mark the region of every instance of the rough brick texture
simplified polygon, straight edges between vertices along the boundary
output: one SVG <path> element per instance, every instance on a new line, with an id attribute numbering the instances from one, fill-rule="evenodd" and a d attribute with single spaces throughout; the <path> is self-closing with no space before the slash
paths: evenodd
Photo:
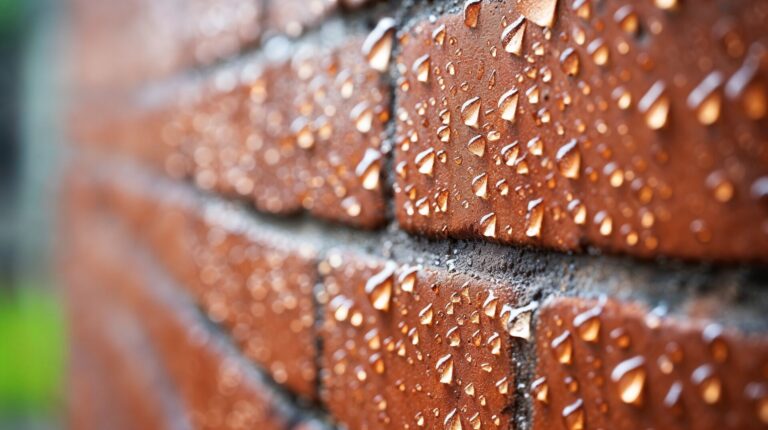
<path id="1" fill-rule="evenodd" d="M 323 297 L 325 307 L 322 337 L 324 347 L 323 364 L 324 399 L 333 415 L 350 428 L 431 428 L 489 425 L 508 429 L 515 379 L 509 353 L 509 339 L 504 321 L 514 304 L 512 291 L 463 276 L 452 276 L 440 270 L 398 265 L 392 261 L 378 261 L 362 255 L 333 251 L 321 267 L 325 275 Z"/>
<path id="2" fill-rule="evenodd" d="M 358 0 L 70 1 L 72 106 L 67 110 L 68 164 L 61 182 L 58 257 L 68 305 L 71 331 L 68 420 L 72 428 L 477 429 L 755 429 L 768 427 L 768 127 L 768 7 L 764 1 L 495 0 L 375 1 Z"/>
<path id="3" fill-rule="evenodd" d="M 761 200 L 767 166 L 764 85 L 759 71 L 766 58 L 764 25 L 768 12 L 762 1 L 718 2 L 666 12 L 649 2 L 601 1 L 561 2 L 555 14 L 555 1 L 479 3 L 475 27 L 465 25 L 466 13 L 447 14 L 433 22 L 421 21 L 401 34 L 402 51 L 397 64 L 403 75 L 397 89 L 397 158 L 396 205 L 399 222 L 411 231 L 440 235 L 486 237 L 509 243 L 540 245 L 570 251 L 586 245 L 643 256 L 663 254 L 686 258 L 739 259 L 764 259 L 768 252 L 767 211 Z M 527 10 L 528 3 L 549 3 L 554 10 Z"/>

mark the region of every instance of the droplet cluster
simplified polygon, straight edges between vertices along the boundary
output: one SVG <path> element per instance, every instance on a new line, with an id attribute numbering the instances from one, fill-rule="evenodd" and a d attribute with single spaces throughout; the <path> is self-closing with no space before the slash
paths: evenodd
<path id="1" fill-rule="evenodd" d="M 322 331 L 324 350 L 323 399 L 337 418 L 351 428 L 396 428 L 480 429 L 508 428 L 511 417 L 508 409 L 515 391 L 514 372 L 509 356 L 512 310 L 510 293 L 464 276 L 450 276 L 436 269 L 409 266 L 365 258 L 355 254 L 333 251 L 320 266 L 324 279 L 324 289 L 320 298 L 326 310 Z M 357 407 L 348 408 L 351 401 Z"/>
<path id="2" fill-rule="evenodd" d="M 297 51 L 288 61 L 271 63 L 261 66 L 257 60 L 218 70 L 208 81 L 192 83 L 179 96 L 180 115 L 166 126 L 165 143 L 185 156 L 197 186 L 235 196 L 253 198 L 258 209 L 275 213 L 290 213 L 305 209 L 317 216 L 367 227 L 379 225 L 383 222 L 384 204 L 381 181 L 383 128 L 389 117 L 387 91 L 376 67 L 378 56 L 369 64 L 361 50 L 364 41 L 353 37 L 342 46 L 327 48 L 306 47 Z M 391 38 L 391 31 L 385 31 L 382 38 Z M 382 43 L 372 43 L 375 52 Z"/>
<path id="3" fill-rule="evenodd" d="M 549 302 L 541 311 L 537 328 L 537 371 L 529 390 L 534 406 L 534 428 L 583 429 L 611 428 L 620 423 L 626 428 L 638 429 L 653 428 L 760 428 L 768 424 L 768 376 L 765 359 L 768 355 L 768 344 L 759 339 L 752 339 L 727 331 L 717 324 L 705 321 L 681 320 L 663 316 L 635 305 L 604 300 L 564 299 Z"/>
<path id="4" fill-rule="evenodd" d="M 693 258 L 756 258 L 768 250 L 768 208 L 763 204 L 767 166 L 765 127 L 768 99 L 765 68 L 768 48 L 756 27 L 736 28 L 734 22 L 758 22 L 767 12 L 755 2 L 723 15 L 715 5 L 688 5 L 683 3 L 610 1 L 599 4 L 591 0 L 528 0 L 500 4 L 467 1 L 462 12 L 418 24 L 400 35 L 401 54 L 395 62 L 400 78 L 394 117 L 397 125 L 395 191 L 398 222 L 409 230 L 434 235 L 475 235 L 503 242 L 529 244 L 569 250 L 579 249 L 584 243 L 643 256 L 665 254 Z M 674 28 L 686 28 L 682 36 Z"/>

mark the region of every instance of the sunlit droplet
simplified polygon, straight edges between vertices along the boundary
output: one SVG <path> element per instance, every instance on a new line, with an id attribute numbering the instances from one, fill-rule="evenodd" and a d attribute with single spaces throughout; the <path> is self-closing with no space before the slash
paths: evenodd
<path id="1" fill-rule="evenodd" d="M 394 19 L 386 17 L 380 20 L 374 29 L 367 37 L 362 46 L 362 51 L 371 67 L 382 72 L 387 70 L 392 52 L 395 23 Z"/>
<path id="2" fill-rule="evenodd" d="M 514 122 L 516 117 L 519 95 L 517 89 L 513 88 L 505 93 L 501 96 L 498 103 L 498 107 L 500 111 L 500 115 L 502 119 L 510 122 Z"/>
<path id="3" fill-rule="evenodd" d="M 477 26 L 479 19 L 481 4 L 481 0 L 467 0 L 464 5 L 464 22 L 466 26 L 470 28 L 474 28 Z"/>
<path id="4" fill-rule="evenodd" d="M 522 47 L 526 26 L 526 22 L 524 17 L 520 17 L 505 28 L 501 36 L 501 42 L 505 51 L 519 56 L 522 52 Z"/>
<path id="5" fill-rule="evenodd" d="M 646 94 L 642 97 L 638 103 L 638 108 L 643 115 L 647 126 L 654 130 L 658 130 L 662 128 L 667 124 L 670 107 L 670 102 L 666 92 L 664 83 L 658 81 L 650 88 Z"/>
<path id="6" fill-rule="evenodd" d="M 453 381 L 453 359 L 451 355 L 447 354 L 441 358 L 437 361 L 435 369 L 437 370 L 440 382 L 444 384 L 451 384 Z"/>
<path id="7" fill-rule="evenodd" d="M 481 106 L 481 101 L 479 97 L 475 97 L 468 100 L 462 105 L 461 110 L 462 119 L 465 125 L 475 128 L 479 126 L 479 117 Z"/>
<path id="8" fill-rule="evenodd" d="M 611 374 L 611 379 L 617 384 L 620 398 L 624 403 L 636 405 L 641 405 L 643 401 L 643 397 L 646 375 L 644 367 L 645 361 L 642 357 L 636 356 L 620 363 L 614 368 Z"/>

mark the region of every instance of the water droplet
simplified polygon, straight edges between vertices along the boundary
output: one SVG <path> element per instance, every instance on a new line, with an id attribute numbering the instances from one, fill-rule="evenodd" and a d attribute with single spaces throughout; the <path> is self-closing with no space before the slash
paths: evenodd
<path id="1" fill-rule="evenodd" d="M 641 405 L 643 400 L 643 396 L 646 374 L 644 367 L 645 361 L 643 357 L 637 356 L 619 363 L 613 370 L 611 374 L 611 379 L 616 382 L 619 390 L 619 396 L 624 403 L 636 405 Z"/>
<path id="2" fill-rule="evenodd" d="M 479 116 L 481 105 L 481 101 L 479 97 L 475 97 L 468 100 L 462 105 L 461 110 L 462 119 L 465 125 L 475 128 L 477 128 L 479 124 Z"/>
<path id="3" fill-rule="evenodd" d="M 576 76 L 579 71 L 580 62 L 579 57 L 576 51 L 572 48 L 566 48 L 560 56 L 560 60 L 561 68 L 567 75 L 572 76 Z"/>
<path id="4" fill-rule="evenodd" d="M 464 390 L 467 395 L 471 397 L 474 397 L 475 393 L 475 389 L 473 383 L 469 383 L 465 386 Z"/>
<path id="5" fill-rule="evenodd" d="M 487 189 L 488 179 L 487 175 L 484 173 L 477 176 L 473 179 L 472 184 L 472 188 L 475 195 L 483 199 L 488 199 L 488 194 Z"/>
<path id="6" fill-rule="evenodd" d="M 539 304 L 535 301 L 525 306 L 514 308 L 508 305 L 503 305 L 501 313 L 501 318 L 505 323 L 510 336 L 526 340 L 530 340 L 531 334 L 531 319 L 533 311 Z"/>
<path id="7" fill-rule="evenodd" d="M 509 390 L 509 382 L 507 377 L 504 377 L 495 383 L 496 386 L 499 393 L 503 395 L 504 395 L 508 394 Z"/>
<path id="8" fill-rule="evenodd" d="M 518 103 L 519 97 L 518 90 L 514 88 L 505 93 L 501 96 L 498 103 L 498 107 L 501 113 L 501 118 L 509 122 L 514 122 L 516 117 Z"/>
<path id="9" fill-rule="evenodd" d="M 419 268 L 417 267 L 411 267 L 403 270 L 398 277 L 398 283 L 402 291 L 410 293 L 414 291 L 416 280 L 416 276 L 418 272 Z"/>
<path id="10" fill-rule="evenodd" d="M 632 101 L 632 96 L 630 92 L 625 88 L 620 86 L 615 89 L 612 93 L 612 96 L 620 109 L 624 110 L 628 109 L 631 105 Z"/>
<path id="11" fill-rule="evenodd" d="M 415 162 L 417 166 L 418 172 L 432 177 L 433 171 L 435 158 L 435 154 L 433 148 L 429 148 L 419 153 L 415 158 Z"/>
<path id="12" fill-rule="evenodd" d="M 599 233 L 603 236 L 609 236 L 612 232 L 613 225 L 612 222 L 612 218 L 604 211 L 599 211 L 595 216 L 595 223 L 598 224 Z"/>
<path id="13" fill-rule="evenodd" d="M 702 337 L 709 347 L 710 352 L 715 361 L 719 363 L 725 363 L 728 358 L 728 347 L 723 334 L 723 330 L 720 325 L 712 323 L 706 326 L 702 333 Z"/>
<path id="14" fill-rule="evenodd" d="M 432 32 L 432 36 L 433 40 L 436 45 L 441 46 L 444 44 L 446 33 L 446 28 L 444 24 L 441 24 Z"/>
<path id="15" fill-rule="evenodd" d="M 517 0 L 518 8 L 519 12 L 529 20 L 542 27 L 552 27 L 555 21 L 555 13 L 557 2 L 557 0 Z"/>
<path id="16" fill-rule="evenodd" d="M 536 238 L 540 237 L 544 214 L 544 208 L 541 204 L 544 199 L 537 199 L 529 202 L 528 207 L 527 224 L 526 235 L 531 238 L 536 237 Z"/>
<path id="17" fill-rule="evenodd" d="M 422 325 L 432 325 L 434 313 L 432 304 L 429 304 L 423 308 L 419 313 L 419 320 Z"/>
<path id="18" fill-rule="evenodd" d="M 582 400 L 579 399 L 564 408 L 562 414 L 567 430 L 584 430 L 585 426 L 585 421 L 584 417 L 583 404 Z"/>
<path id="19" fill-rule="evenodd" d="M 599 317 L 602 310 L 600 307 L 595 307 L 576 316 L 573 323 L 579 336 L 583 341 L 593 343 L 598 342 L 600 330 L 601 325 Z"/>
<path id="20" fill-rule="evenodd" d="M 487 339 L 487 344 L 490 348 L 492 354 L 495 355 L 499 355 L 501 350 L 501 338 L 499 334 L 498 333 L 494 333 Z"/>
<path id="21" fill-rule="evenodd" d="M 483 216 L 480 220 L 480 225 L 483 236 L 495 238 L 496 234 L 496 216 L 493 212 Z"/>
<path id="22" fill-rule="evenodd" d="M 584 225 L 587 217 L 587 213 L 586 206 L 578 200 L 572 200 L 568 206 L 568 210 L 572 213 L 573 217 L 574 223 L 578 225 Z"/>
<path id="23" fill-rule="evenodd" d="M 453 380 L 453 359 L 451 355 L 447 354 L 438 360 L 435 367 L 438 373 L 439 377 L 439 381 L 444 384 L 451 384 Z"/>
<path id="24" fill-rule="evenodd" d="M 392 52 L 395 23 L 394 19 L 386 17 L 379 21 L 374 29 L 366 38 L 362 46 L 362 51 L 371 67 L 382 72 L 387 70 Z"/>
<path id="25" fill-rule="evenodd" d="M 674 9 L 678 7 L 678 0 L 654 0 L 654 4 L 659 8 L 665 10 L 670 10 Z"/>
<path id="26" fill-rule="evenodd" d="M 372 127 L 374 115 L 373 110 L 369 107 L 368 103 L 364 101 L 356 105 L 350 112 L 350 117 L 354 122 L 357 130 L 362 133 L 368 133 Z"/>
<path id="27" fill-rule="evenodd" d="M 458 327 L 453 327 L 453 328 L 449 330 L 446 334 L 446 335 L 449 340 L 449 345 L 452 347 L 457 347 L 460 345 L 461 341 L 460 333 L 459 332 Z"/>
<path id="28" fill-rule="evenodd" d="M 708 176 L 706 180 L 706 184 L 712 191 L 714 197 L 718 202 L 725 203 L 731 200 L 734 194 L 734 186 L 727 178 L 723 172 L 719 171 L 715 171 Z"/>
<path id="29" fill-rule="evenodd" d="M 499 298 L 495 295 L 493 291 L 489 291 L 488 296 L 483 304 L 483 310 L 484 314 L 490 318 L 495 318 L 497 307 L 499 300 Z"/>
<path id="30" fill-rule="evenodd" d="M 722 99 L 719 89 L 723 81 L 722 73 L 718 72 L 712 72 L 690 93 L 687 102 L 689 108 L 695 111 L 697 120 L 703 125 L 710 125 L 715 123 L 720 116 L 721 111 Z"/>
<path id="31" fill-rule="evenodd" d="M 631 5 L 625 5 L 617 10 L 614 15 L 615 20 L 623 31 L 629 34 L 635 34 L 639 29 L 639 20 L 638 16 Z"/>
<path id="32" fill-rule="evenodd" d="M 425 419 L 422 413 L 420 412 L 418 412 L 415 416 L 415 418 L 416 422 L 419 427 L 423 427 L 425 423 Z"/>
<path id="33" fill-rule="evenodd" d="M 383 374 L 385 370 L 385 364 L 382 357 L 380 353 L 375 353 L 370 356 L 370 363 L 372 367 L 377 374 Z"/>
<path id="34" fill-rule="evenodd" d="M 543 141 L 537 136 L 528 141 L 527 147 L 529 151 L 532 155 L 539 156 L 543 155 L 543 148 L 544 150 Z"/>
<path id="35" fill-rule="evenodd" d="M 445 420 L 444 419 L 445 430 L 463 430 L 460 414 L 459 416 L 458 411 L 455 407 L 452 411 L 447 414 Z"/>
<path id="36" fill-rule="evenodd" d="M 587 49 L 593 60 L 596 65 L 603 66 L 607 64 L 609 58 L 610 52 L 607 44 L 603 40 L 598 38 L 593 41 L 588 45 Z"/>
<path id="37" fill-rule="evenodd" d="M 315 141 L 313 132 L 310 123 L 302 118 L 298 118 L 297 120 L 292 123 L 292 128 L 295 133 L 296 137 L 296 141 L 298 146 L 303 149 L 310 149 L 314 147 Z"/>
<path id="38" fill-rule="evenodd" d="M 572 338 L 569 332 L 566 331 L 552 341 L 551 346 L 557 360 L 562 364 L 569 365 L 572 363 L 573 355 L 573 343 Z"/>
<path id="39" fill-rule="evenodd" d="M 477 24 L 478 24 L 481 6 L 481 0 L 467 0 L 464 5 L 464 22 L 467 27 L 472 28 L 476 28 Z"/>
<path id="40" fill-rule="evenodd" d="M 647 126 L 654 130 L 658 130 L 664 127 L 667 123 L 670 106 L 670 102 L 666 92 L 664 83 L 658 80 L 640 100 L 638 104 L 638 108 L 643 115 Z"/>
<path id="41" fill-rule="evenodd" d="M 581 155 L 577 147 L 577 143 L 576 139 L 572 139 L 560 148 L 555 156 L 558 163 L 558 167 L 560 172 L 564 177 L 572 179 L 578 179 L 580 170 Z"/>
<path id="42" fill-rule="evenodd" d="M 345 197 L 341 202 L 341 206 L 347 214 L 352 217 L 358 217 L 362 211 L 362 207 L 357 199 L 353 196 Z"/>
<path id="43" fill-rule="evenodd" d="M 548 390 L 548 386 L 545 377 L 540 377 L 534 381 L 531 385 L 531 389 L 533 397 L 539 402 L 543 404 L 549 404 Z"/>
<path id="44" fill-rule="evenodd" d="M 526 22 L 524 17 L 520 17 L 505 28 L 502 33 L 501 38 L 501 42 L 506 52 L 520 56 L 522 52 L 522 47 L 524 35 L 526 27 Z"/>
<path id="45" fill-rule="evenodd" d="M 703 365 L 694 370 L 691 377 L 692 381 L 699 387 L 700 394 L 705 403 L 712 405 L 718 403 L 721 397 L 722 385 L 720 380 L 714 373 L 714 369 L 709 365 Z"/>
<path id="46" fill-rule="evenodd" d="M 368 279 L 365 286 L 365 291 L 373 307 L 378 310 L 385 311 L 389 310 L 390 301 L 392 293 L 392 279 L 396 266 L 393 262 L 387 262 L 384 268 L 379 272 Z"/>
<path id="47" fill-rule="evenodd" d="M 501 154 L 504 161 L 507 166 L 513 166 L 517 162 L 517 158 L 519 153 L 519 149 L 516 141 L 512 143 L 506 146 L 501 149 Z"/>
<path id="48" fill-rule="evenodd" d="M 479 157 L 483 157 L 485 153 L 486 145 L 486 138 L 482 135 L 477 135 L 469 140 L 467 147 L 470 152 L 474 155 Z"/>
<path id="49" fill-rule="evenodd" d="M 341 296 L 337 296 L 331 301 L 330 305 L 331 309 L 334 309 L 334 319 L 339 322 L 345 321 L 348 317 L 351 306 L 351 304 L 345 297 Z"/>
<path id="50" fill-rule="evenodd" d="M 416 75 L 418 81 L 421 82 L 426 83 L 429 81 L 430 67 L 430 57 L 428 54 L 420 57 L 414 61 L 412 70 Z"/>
<path id="51" fill-rule="evenodd" d="M 366 151 L 362 159 L 358 164 L 355 171 L 356 175 L 360 178 L 363 188 L 370 190 L 378 189 L 380 174 L 380 165 L 381 153 L 377 150 L 369 148 Z"/>
<path id="52" fill-rule="evenodd" d="M 445 125 L 438 127 L 437 132 L 438 138 L 441 142 L 446 143 L 450 142 L 450 140 L 451 130 L 449 126 Z"/>

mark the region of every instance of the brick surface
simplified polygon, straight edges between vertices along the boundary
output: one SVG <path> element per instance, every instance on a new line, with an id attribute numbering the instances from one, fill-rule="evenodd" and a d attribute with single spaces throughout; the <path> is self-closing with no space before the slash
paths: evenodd
<path id="1" fill-rule="evenodd" d="M 158 368 L 157 358 L 148 346 L 138 326 L 138 321 L 128 318 L 105 297 L 106 289 L 97 284 L 80 270 L 78 279 L 71 275 L 68 281 L 70 302 L 78 304 L 71 311 L 68 320 L 68 331 L 70 338 L 70 377 L 67 384 L 67 393 L 70 429 L 135 429 L 139 428 L 166 429 L 189 429 L 190 425 L 177 396 L 162 370 Z"/>
<path id="2" fill-rule="evenodd" d="M 247 357 L 264 367 L 276 381 L 302 396 L 311 399 L 316 396 L 316 335 L 314 327 L 315 308 L 312 289 L 318 278 L 314 253 L 311 247 L 288 242 L 277 236 L 245 229 L 240 225 L 231 223 L 231 212 L 223 208 L 207 208 L 198 201 L 163 192 L 162 197 L 147 190 L 109 179 L 97 179 L 89 184 L 75 184 L 81 187 L 72 192 L 81 194 L 73 204 L 101 210 L 124 224 L 137 238 L 141 238 L 164 267 L 200 304 L 213 321 L 223 325 Z"/>
<path id="3" fill-rule="evenodd" d="M 340 6 L 351 8 L 357 8 L 367 3 L 374 3 L 370 0 L 268 0 L 269 4 L 265 11 L 267 27 L 271 30 L 280 32 L 290 36 L 298 36 L 306 29 L 318 25 L 333 12 L 337 11 Z"/>
<path id="4" fill-rule="evenodd" d="M 362 37 L 351 37 L 338 47 L 310 46 L 300 50 L 289 60 L 264 62 L 256 60 L 222 68 L 206 79 L 180 84 L 178 89 L 168 89 L 149 101 L 140 100 L 126 109 L 115 109 L 94 122 L 87 104 L 73 127 L 73 138 L 109 152 L 127 154 L 178 177 L 192 176 L 199 187 L 239 198 L 251 198 L 258 209 L 273 213 L 294 213 L 304 209 L 319 217 L 365 228 L 379 227 L 386 219 L 383 185 L 380 179 L 384 161 L 382 145 L 385 124 L 389 117 L 389 93 L 378 72 L 369 66 L 361 50 Z"/>
<path id="5" fill-rule="evenodd" d="M 70 0 L 72 24 L 70 49 L 74 82 L 90 90 L 112 90 L 133 88 L 149 80 L 165 77 L 186 68 L 201 64 L 207 64 L 233 55 L 258 40 L 262 30 L 263 2 L 259 0 L 110 0 L 106 1 Z"/>
<path id="6" fill-rule="evenodd" d="M 747 336 L 709 322 L 658 316 L 637 305 L 614 302 L 564 298 L 552 300 L 541 310 L 536 331 L 537 373 L 531 388 L 534 406 L 533 429 L 587 429 L 610 428 L 635 429 L 661 428 L 668 429 L 756 429 L 768 426 L 768 340 L 763 336 Z"/>
<path id="7" fill-rule="evenodd" d="M 481 428 L 510 428 L 510 413 L 515 385 L 514 371 L 510 356 L 510 342 L 505 323 L 514 297 L 509 290 L 464 276 L 448 274 L 440 270 L 401 266 L 351 253 L 333 252 L 322 266 L 325 273 L 323 299 L 325 303 L 323 330 L 323 398 L 332 414 L 350 428 Z"/>
<path id="8" fill-rule="evenodd" d="M 766 115 L 766 36 L 763 28 L 768 19 L 768 9 L 763 1 L 718 1 L 695 5 L 682 2 L 577 1 L 571 2 L 550 0 L 534 2 L 468 2 L 467 10 L 416 23 L 400 33 L 401 52 L 396 65 L 401 75 L 396 88 L 396 212 L 399 223 L 410 231 L 437 236 L 484 237 L 507 243 L 541 246 L 572 251 L 586 245 L 646 257 L 661 254 L 685 258 L 765 260 L 768 255 L 768 208 L 764 205 L 768 167 Z"/>
<path id="9" fill-rule="evenodd" d="M 180 396 L 185 412 L 194 428 L 207 429 L 241 429 L 250 428 L 283 429 L 305 420 L 289 402 L 285 396 L 276 391 L 222 340 L 195 311 L 192 303 L 183 299 L 148 259 L 138 258 L 141 254 L 131 247 L 127 236 L 117 235 L 111 222 L 100 226 L 104 219 L 83 217 L 80 222 L 88 222 L 89 239 L 72 248 L 78 263 L 87 268 L 89 277 L 97 287 L 107 290 L 113 301 L 135 321 L 139 321 L 173 386 Z M 124 246 L 115 248 L 116 241 Z M 119 385 L 118 390 L 126 389 Z"/>

